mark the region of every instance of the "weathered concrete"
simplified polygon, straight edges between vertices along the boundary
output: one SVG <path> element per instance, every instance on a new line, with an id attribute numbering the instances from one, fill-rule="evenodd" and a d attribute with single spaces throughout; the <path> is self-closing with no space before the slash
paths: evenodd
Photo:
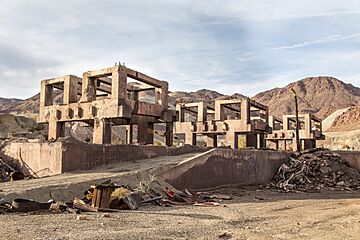
<path id="1" fill-rule="evenodd" d="M 192 146 L 175 147 L 157 146 L 125 145 L 113 145 L 107 144 L 103 145 L 93 144 L 87 144 L 79 142 L 59 142 L 38 142 L 32 143 L 20 142 L 13 142 L 6 145 L 3 150 L 3 155 L 9 159 L 18 161 L 22 169 L 27 173 L 32 173 L 36 172 L 40 176 L 45 176 L 54 175 L 79 170 L 89 170 L 95 167 L 108 164 L 125 161 L 132 161 L 162 156 L 171 156 L 184 154 L 194 152 L 199 152 L 206 151 L 206 149 Z"/>
<path id="2" fill-rule="evenodd" d="M 281 164 L 288 161 L 290 153 L 285 152 L 262 150 L 242 150 L 220 149 L 213 149 L 201 155 L 180 163 L 175 167 L 159 175 L 176 188 L 182 189 L 186 188 L 196 190 L 200 190 L 216 188 L 227 186 L 265 184 L 271 181 L 272 178 Z"/>
<path id="3" fill-rule="evenodd" d="M 350 166 L 356 169 L 360 170 L 360 151 L 333 151 L 336 153 L 340 155 L 342 159 L 344 159 L 349 165 Z"/>
<path id="4" fill-rule="evenodd" d="M 141 142 L 149 144 L 153 143 L 153 135 L 151 129 L 154 123 L 164 123 L 171 124 L 175 116 L 175 111 L 168 108 L 168 83 L 154 78 L 120 65 L 107 68 L 84 72 L 83 79 L 72 75 L 44 80 L 41 82 L 40 105 L 38 123 L 49 123 L 49 139 L 56 139 L 65 135 L 64 123 L 69 122 L 84 122 L 94 127 L 93 143 L 102 144 L 106 144 L 111 142 L 111 127 L 118 125 L 128 125 L 137 124 L 140 126 L 138 131 Z M 140 94 L 150 90 L 150 95 L 154 94 L 154 101 L 147 102 L 143 101 L 139 98 Z M 54 102 L 54 89 L 57 89 L 63 93 L 63 101 L 61 105 Z M 166 144 L 172 144 L 172 128 L 168 128 L 166 132 L 167 138 Z M 135 85 L 127 82 L 129 78 L 139 81 L 141 83 Z"/>
<path id="5" fill-rule="evenodd" d="M 268 107 L 247 98 L 242 99 L 216 100 L 213 106 L 204 102 L 186 103 L 180 103 L 175 106 L 178 114 L 178 119 L 175 125 L 175 134 L 185 135 L 184 139 L 186 144 L 196 145 L 196 135 L 203 135 L 207 137 L 207 147 L 215 147 L 218 145 L 217 140 L 217 135 L 225 135 L 226 145 L 235 149 L 248 147 L 263 148 L 265 144 L 263 143 L 264 135 L 272 131 L 268 124 Z M 186 117 L 186 114 L 192 115 L 192 117 Z"/>
<path id="6" fill-rule="evenodd" d="M 273 116 L 269 116 L 269 124 L 272 129 L 272 133 L 266 136 L 266 143 L 269 148 L 274 148 L 278 150 L 290 150 L 297 151 L 296 136 L 296 119 L 295 115 L 283 115 L 283 119 Z M 316 147 L 316 140 L 322 140 L 326 137 L 322 133 L 322 124 L 320 119 L 313 115 L 308 113 L 309 114 L 299 114 L 299 137 L 301 145 L 299 150 L 311 149 Z"/>

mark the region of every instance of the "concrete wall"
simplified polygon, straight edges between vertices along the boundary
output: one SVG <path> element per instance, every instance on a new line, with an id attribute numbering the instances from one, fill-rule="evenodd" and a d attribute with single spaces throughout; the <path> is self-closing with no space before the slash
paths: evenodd
<path id="1" fill-rule="evenodd" d="M 132 161 L 151 158 L 161 156 L 168 156 L 179 155 L 194 152 L 206 151 L 206 149 L 193 146 L 174 147 L 158 146 L 124 145 L 107 145 L 87 144 L 79 142 L 62 142 L 37 142 L 33 143 L 25 142 L 13 142 L 8 144 L 3 151 L 3 155 L 9 160 L 14 160 L 19 162 L 22 170 L 26 173 L 40 172 L 38 176 L 45 176 L 59 174 L 79 170 L 89 170 L 97 166 L 124 161 Z"/>
<path id="2" fill-rule="evenodd" d="M 339 154 L 341 158 L 345 160 L 349 165 L 350 166 L 356 169 L 360 170 L 360 151 L 335 151 L 335 153 Z"/>
<path id="3" fill-rule="evenodd" d="M 18 143 L 14 142 L 16 143 L 11 143 L 5 146 L 2 153 L 8 160 L 12 160 L 17 161 L 19 165 L 21 170 L 26 174 L 31 174 L 35 173 L 39 176 L 44 176 L 58 174 L 62 172 L 62 143 L 58 142 L 50 143 Z"/>
<path id="4" fill-rule="evenodd" d="M 258 150 L 242 150 L 220 149 L 213 149 L 201 155 L 183 162 L 161 175 L 163 178 L 176 188 L 182 189 L 186 188 L 196 190 L 201 190 L 233 185 L 246 185 L 265 184 L 271 181 L 272 178 L 281 164 L 289 161 L 289 153 L 285 152 Z"/>

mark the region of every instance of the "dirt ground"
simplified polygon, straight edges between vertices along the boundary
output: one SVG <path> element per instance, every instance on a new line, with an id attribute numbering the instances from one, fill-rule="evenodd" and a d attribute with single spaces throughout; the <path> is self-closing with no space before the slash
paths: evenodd
<path id="1" fill-rule="evenodd" d="M 219 206 L 213 207 L 180 206 L 170 207 L 148 206 L 136 211 L 125 211 L 118 213 L 110 213 L 110 217 L 106 217 L 103 213 L 86 213 L 81 215 L 86 216 L 88 220 L 77 220 L 77 216 L 73 214 L 51 214 L 47 213 L 25 214 L 14 214 L 0 215 L 0 239 L 53 239 L 61 240 L 80 239 L 360 239 L 360 193 L 313 193 L 309 194 L 301 193 L 278 193 L 267 190 L 261 191 L 254 189 L 235 190 L 236 195 L 232 201 L 225 201 Z M 227 235 L 222 238 L 221 235 Z"/>
<path id="2" fill-rule="evenodd" d="M 86 216 L 87 220 L 78 220 L 76 214 L 55 214 L 47 212 L 28 213 L 24 214 L 14 213 L 0 215 L 0 239 L 42 239 L 46 240 L 99 239 L 360 239 L 360 192 L 352 192 L 294 193 L 282 193 L 272 190 L 260 188 L 257 186 L 238 189 L 224 189 L 216 191 L 234 196 L 232 200 L 222 202 L 220 206 L 212 207 L 184 206 L 163 207 L 152 205 L 146 206 L 134 211 L 124 211 L 117 213 L 110 213 L 108 217 L 103 213 L 82 213 L 81 216 Z M 79 196 L 91 184 L 98 183 L 109 178 L 116 182 L 128 184 L 145 179 L 148 174 L 164 170 L 173 165 L 196 154 L 189 154 L 170 158 L 165 157 L 112 165 L 96 169 L 90 172 L 82 172 L 72 173 L 40 179 L 4 183 L 0 183 L 0 196 L 9 199 L 16 197 L 28 197 L 43 201 L 49 199 L 49 189 L 54 199 L 68 199 L 77 194 Z"/>

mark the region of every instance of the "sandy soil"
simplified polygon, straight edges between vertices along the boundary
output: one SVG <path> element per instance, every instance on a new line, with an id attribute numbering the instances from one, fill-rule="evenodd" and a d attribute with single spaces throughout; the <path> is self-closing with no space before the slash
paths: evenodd
<path id="1" fill-rule="evenodd" d="M 213 207 L 180 206 L 172 207 L 146 206 L 137 211 L 125 211 L 118 213 L 111 213 L 109 217 L 105 217 L 103 213 L 86 213 L 87 220 L 78 220 L 75 214 L 14 214 L 0 215 L 0 239 L 55 239 L 59 240 L 82 239 L 359 239 L 360 221 L 360 193 L 315 193 L 307 194 L 303 193 L 287 194 L 272 192 L 268 190 L 260 191 L 253 189 L 235 190 L 236 195 L 233 200 L 224 202 L 221 206 Z M 218 237 L 226 232 L 228 238 Z"/>

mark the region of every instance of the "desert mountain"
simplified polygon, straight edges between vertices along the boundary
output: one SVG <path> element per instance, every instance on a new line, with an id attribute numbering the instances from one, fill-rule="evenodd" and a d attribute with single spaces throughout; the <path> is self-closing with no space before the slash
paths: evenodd
<path id="1" fill-rule="evenodd" d="M 331 126 L 328 130 L 329 131 L 339 132 L 343 131 L 347 131 L 356 130 L 360 129 L 360 104 L 356 105 L 358 106 L 351 107 L 346 111 L 342 114 L 337 117 L 333 122 Z"/>
<path id="2" fill-rule="evenodd" d="M 269 106 L 270 114 L 280 116 L 283 114 L 294 114 L 294 97 L 291 89 L 293 88 L 297 93 L 299 97 L 299 106 L 300 112 L 308 112 L 313 113 L 321 118 L 325 118 L 336 110 L 354 106 L 356 106 L 360 99 L 360 88 L 355 87 L 351 84 L 347 84 L 333 77 L 311 77 L 290 84 L 282 88 L 277 88 L 257 94 L 252 99 Z M 243 98 L 243 95 L 236 93 L 230 96 L 219 93 L 215 91 L 204 89 L 193 92 L 185 92 L 177 91 L 169 94 L 169 104 L 174 107 L 176 103 L 181 103 L 203 101 L 210 102 L 216 99 Z M 4 100 L 0 101 L 0 113 L 9 113 L 25 115 L 32 115 L 38 113 L 39 105 L 39 94 L 25 100 Z"/>
<path id="3" fill-rule="evenodd" d="M 279 116 L 283 114 L 292 114 L 295 112 L 294 95 L 291 89 L 294 89 L 299 97 L 299 108 L 300 112 L 313 113 L 323 119 L 335 111 L 341 109 L 357 105 L 360 99 L 360 88 L 355 87 L 351 84 L 347 84 L 335 78 L 331 77 L 322 76 L 320 77 L 310 77 L 290 84 L 282 88 L 277 88 L 257 94 L 253 99 L 268 106 L 269 106 L 270 114 Z"/>

